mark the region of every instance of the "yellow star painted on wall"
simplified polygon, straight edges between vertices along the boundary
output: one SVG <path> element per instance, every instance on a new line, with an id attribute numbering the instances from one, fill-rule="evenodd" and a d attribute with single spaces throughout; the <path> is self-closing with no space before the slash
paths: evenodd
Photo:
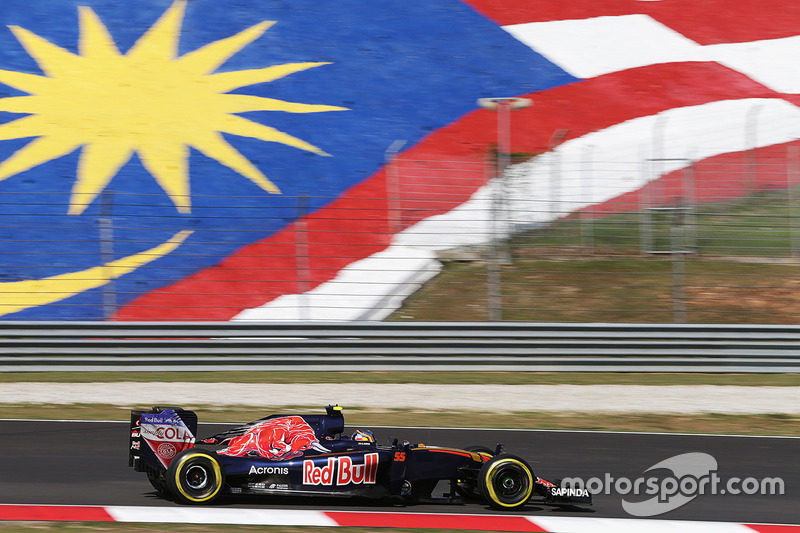
<path id="1" fill-rule="evenodd" d="M 289 63 L 259 69 L 214 73 L 223 63 L 263 34 L 274 22 L 267 21 L 178 57 L 178 47 L 186 0 L 177 0 L 125 55 L 121 54 L 106 27 L 89 7 L 79 7 L 81 41 L 76 55 L 19 26 L 9 28 L 43 71 L 44 76 L 0 69 L 0 83 L 19 89 L 29 95 L 0 99 L 0 110 L 28 115 L 0 126 L 0 140 L 36 137 L 0 164 L 0 181 L 82 147 L 68 213 L 74 215 L 82 213 L 135 153 L 182 214 L 190 212 L 188 156 L 190 146 L 237 172 L 272 194 L 281 192 L 262 172 L 222 137 L 221 132 L 279 143 L 321 155 L 329 155 L 312 144 L 271 127 L 242 118 L 236 114 L 251 111 L 279 111 L 303 114 L 347 109 L 335 106 L 303 104 L 243 94 L 226 94 L 235 89 L 259 83 L 269 82 L 328 62 Z"/>

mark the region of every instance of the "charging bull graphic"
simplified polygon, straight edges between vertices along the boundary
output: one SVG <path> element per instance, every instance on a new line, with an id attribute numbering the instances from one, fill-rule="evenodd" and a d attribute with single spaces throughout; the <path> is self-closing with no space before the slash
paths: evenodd
<path id="1" fill-rule="evenodd" d="M 288 460 L 302 455 L 303 451 L 311 448 L 323 452 L 331 452 L 320 444 L 312 428 L 299 416 L 288 416 L 268 420 L 257 423 L 248 429 L 244 434 L 224 440 L 221 444 L 227 443 L 228 447 L 216 453 L 232 456 L 238 456 L 257 455 L 272 460 Z"/>

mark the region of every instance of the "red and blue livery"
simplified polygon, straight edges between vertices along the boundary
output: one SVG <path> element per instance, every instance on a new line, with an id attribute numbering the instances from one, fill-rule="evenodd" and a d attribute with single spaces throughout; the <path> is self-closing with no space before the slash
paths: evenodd
<path id="1" fill-rule="evenodd" d="M 494 450 L 478 447 L 460 449 L 414 444 L 393 439 L 389 445 L 379 446 L 370 430 L 360 429 L 347 436 L 341 407 L 327 406 L 325 414 L 293 415 L 272 415 L 200 440 L 196 438 L 198 421 L 194 412 L 178 408 L 155 407 L 148 411 L 131 411 L 129 466 L 146 474 L 153 487 L 161 494 L 184 504 L 208 504 L 223 495 L 362 497 L 413 503 L 426 502 L 461 503 L 466 500 L 481 501 L 498 510 L 518 510 L 533 498 L 540 504 L 567 506 L 592 504 L 591 495 L 584 489 L 561 490 L 559 483 L 538 478 L 524 458 L 502 452 L 501 444 Z M 449 482 L 449 492 L 437 498 L 432 494 L 440 482 Z"/>

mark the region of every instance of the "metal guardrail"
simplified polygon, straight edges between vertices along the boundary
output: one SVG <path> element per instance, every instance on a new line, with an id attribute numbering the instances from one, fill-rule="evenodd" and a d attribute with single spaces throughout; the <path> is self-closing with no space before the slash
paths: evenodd
<path id="1" fill-rule="evenodd" d="M 203 371 L 226 370 L 263 371 L 501 371 L 752 372 L 771 373 L 800 372 L 800 326 L 752 325 L 595 324 L 557 323 L 457 323 L 377 322 L 349 323 L 119 322 L 0 322 L 0 372 L 73 371 Z"/>

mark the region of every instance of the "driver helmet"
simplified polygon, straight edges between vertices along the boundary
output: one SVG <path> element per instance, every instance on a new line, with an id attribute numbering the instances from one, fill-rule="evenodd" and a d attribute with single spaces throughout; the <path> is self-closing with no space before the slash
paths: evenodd
<path id="1" fill-rule="evenodd" d="M 366 442 L 374 443 L 375 439 L 373 434 L 370 430 L 358 429 L 352 436 L 352 440 Z"/>

